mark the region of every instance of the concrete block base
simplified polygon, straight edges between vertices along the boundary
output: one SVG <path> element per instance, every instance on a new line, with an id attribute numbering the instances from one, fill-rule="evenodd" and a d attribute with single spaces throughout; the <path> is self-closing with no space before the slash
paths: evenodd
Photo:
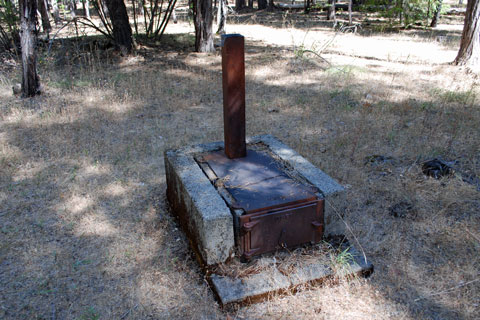
<path id="1" fill-rule="evenodd" d="M 285 291 L 293 289 L 301 284 L 321 282 L 328 278 L 370 274 L 373 270 L 373 265 L 344 239 L 345 227 L 342 217 L 346 204 L 344 188 L 330 177 L 293 150 L 272 136 L 263 135 L 247 138 L 247 145 L 261 144 L 269 150 L 272 156 L 283 163 L 288 169 L 289 174 L 299 181 L 317 188 L 324 197 L 326 205 L 324 215 L 325 228 L 324 235 L 325 239 L 343 239 L 340 243 L 341 249 L 332 244 L 324 242 L 309 247 L 297 248 L 293 252 L 283 251 L 257 257 L 247 264 L 240 263 L 235 254 L 234 224 L 231 210 L 194 158 L 205 153 L 223 149 L 223 142 L 203 144 L 165 152 L 165 159 L 167 186 L 167 197 L 173 212 L 179 221 L 202 265 L 208 272 L 211 285 L 222 304 L 251 302 L 272 292 Z"/>
<path id="2" fill-rule="evenodd" d="M 321 284 L 330 279 L 347 279 L 358 276 L 369 276 L 373 271 L 373 265 L 359 252 L 345 240 L 339 247 L 334 244 L 323 243 L 308 249 L 300 248 L 291 253 L 283 252 L 263 256 L 248 264 L 240 264 L 233 262 L 218 267 L 217 272 L 210 275 L 209 280 L 214 291 L 219 301 L 223 306 L 233 304 L 247 304 L 261 301 L 272 293 L 281 293 L 292 292 L 301 285 L 312 285 Z"/>
<path id="3" fill-rule="evenodd" d="M 194 159 L 196 155 L 221 149 L 223 146 L 223 142 L 214 142 L 165 152 L 165 160 L 167 184 L 167 198 L 174 212 L 191 241 L 193 248 L 206 266 L 222 263 L 232 256 L 235 250 L 232 214 L 220 195 Z M 326 203 L 324 217 L 325 221 L 324 236 L 340 235 L 345 233 L 344 226 L 341 216 L 345 205 L 344 188 L 334 180 L 303 157 L 271 135 L 263 135 L 247 138 L 247 144 L 262 144 L 270 150 L 273 156 L 290 168 L 290 172 L 298 179 L 317 188 L 324 196 Z"/>

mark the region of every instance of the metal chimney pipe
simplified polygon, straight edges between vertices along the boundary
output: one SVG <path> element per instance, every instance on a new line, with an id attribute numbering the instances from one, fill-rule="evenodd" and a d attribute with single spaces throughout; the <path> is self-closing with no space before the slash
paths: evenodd
<path id="1" fill-rule="evenodd" d="M 245 123 L 245 73 L 244 50 L 244 37 L 239 34 L 226 34 L 221 36 L 222 50 L 222 71 L 223 93 L 224 136 L 225 152 L 227 157 L 231 159 L 244 157 L 246 156 Z"/>

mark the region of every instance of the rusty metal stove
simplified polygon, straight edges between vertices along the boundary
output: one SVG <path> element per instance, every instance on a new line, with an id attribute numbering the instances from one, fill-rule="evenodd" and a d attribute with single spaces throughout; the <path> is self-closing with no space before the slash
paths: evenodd
<path id="1" fill-rule="evenodd" d="M 291 174 L 286 166 L 272 155 L 265 146 L 257 145 L 247 146 L 245 140 L 245 82 L 244 59 L 244 37 L 238 34 L 222 35 L 222 69 L 224 105 L 224 126 L 225 144 L 224 149 L 196 156 L 196 160 L 227 203 L 234 216 L 235 240 L 243 260 L 249 260 L 253 256 L 283 248 L 290 248 L 307 243 L 319 242 L 323 238 L 324 198 L 317 189 Z"/>

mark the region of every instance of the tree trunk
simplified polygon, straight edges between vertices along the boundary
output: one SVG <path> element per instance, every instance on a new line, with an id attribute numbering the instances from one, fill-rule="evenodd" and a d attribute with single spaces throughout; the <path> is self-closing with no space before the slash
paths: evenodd
<path id="1" fill-rule="evenodd" d="M 349 21 L 349 25 L 352 25 L 352 0 L 349 0 L 348 5 L 348 13 Z"/>
<path id="2" fill-rule="evenodd" d="M 258 9 L 261 10 L 266 9 L 267 7 L 267 0 L 258 0 Z"/>
<path id="3" fill-rule="evenodd" d="M 193 10 L 194 12 L 193 6 L 194 8 L 194 0 L 188 0 L 188 13 L 187 15 L 189 20 L 194 20 L 194 14 Z"/>
<path id="4" fill-rule="evenodd" d="M 194 0 L 194 14 L 195 36 L 195 50 L 198 52 L 214 52 L 213 38 L 212 27 L 213 22 L 212 7 L 212 0 Z"/>
<path id="5" fill-rule="evenodd" d="M 224 34 L 225 32 L 225 26 L 227 17 L 227 13 L 226 0 L 219 0 L 218 4 L 217 19 L 217 33 L 220 34 Z"/>
<path id="6" fill-rule="evenodd" d="M 60 14 L 58 6 L 57 0 L 52 0 L 51 5 L 52 3 L 52 13 L 55 23 L 57 26 L 59 25 L 61 21 Z"/>
<path id="7" fill-rule="evenodd" d="M 269 6 L 268 6 L 270 10 L 273 10 L 274 8 L 274 0 L 269 0 Z"/>
<path id="8" fill-rule="evenodd" d="M 335 21 L 336 20 L 335 9 L 335 4 L 336 0 L 328 0 L 328 4 L 329 4 L 327 12 L 327 20 L 331 20 Z"/>
<path id="9" fill-rule="evenodd" d="M 235 0 L 235 7 L 236 11 L 243 9 L 245 7 L 246 1 L 244 0 Z"/>
<path id="10" fill-rule="evenodd" d="M 480 62 L 480 20 L 479 22 L 480 14 L 480 6 L 478 0 L 468 0 L 461 42 L 459 51 L 454 63 L 457 65 L 469 65 L 478 67 Z"/>
<path id="11" fill-rule="evenodd" d="M 51 25 L 49 19 L 48 13 L 46 0 L 38 0 L 38 9 L 41 15 L 42 25 L 43 31 L 48 34 L 51 30 Z"/>
<path id="12" fill-rule="evenodd" d="M 112 23 L 113 35 L 115 43 L 118 48 L 124 54 L 131 53 L 133 46 L 132 30 L 129 21 L 127 13 L 126 7 L 123 0 L 105 0 L 111 22 Z"/>
<path id="13" fill-rule="evenodd" d="M 74 19 L 76 18 L 76 13 L 75 9 L 76 7 L 75 0 L 69 0 L 68 3 L 68 7 L 70 10 L 71 18 Z"/>
<path id="14" fill-rule="evenodd" d="M 435 10 L 434 13 L 430 27 L 431 25 L 432 29 L 434 27 L 436 27 L 439 19 L 442 6 L 442 4 L 443 0 L 437 0 L 437 2 L 438 2 Z"/>
<path id="15" fill-rule="evenodd" d="M 310 11 L 311 7 L 311 0 L 304 0 L 304 11 L 307 15 Z"/>
<path id="16" fill-rule="evenodd" d="M 82 3 L 85 17 L 89 19 L 90 19 L 89 2 L 89 0 L 83 0 Z"/>
<path id="17" fill-rule="evenodd" d="M 401 24 L 403 23 L 403 19 L 404 5 L 403 0 L 397 0 L 396 2 L 396 6 L 395 10 L 398 12 L 399 22 Z"/>
<path id="18" fill-rule="evenodd" d="M 109 16 L 109 12 L 108 7 L 106 2 L 109 0 L 101 0 L 102 7 L 103 11 L 106 16 Z"/>
<path id="19" fill-rule="evenodd" d="M 36 57 L 36 37 L 37 31 L 36 27 L 37 19 L 37 4 L 36 0 L 20 0 L 19 3 L 21 19 L 21 40 L 22 62 L 22 67 L 23 71 L 22 76 L 22 95 L 25 97 L 32 97 L 39 93 L 39 78 L 37 74 Z"/>
<path id="20" fill-rule="evenodd" d="M 253 9 L 253 2 L 255 1 L 251 0 L 248 0 L 248 7 L 252 9 Z"/>

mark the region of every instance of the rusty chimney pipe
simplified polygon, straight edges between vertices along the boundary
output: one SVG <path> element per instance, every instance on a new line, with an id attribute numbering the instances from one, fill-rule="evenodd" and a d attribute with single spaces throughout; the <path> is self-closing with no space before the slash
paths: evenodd
<path id="1" fill-rule="evenodd" d="M 225 153 L 227 157 L 231 159 L 245 157 L 246 153 L 245 126 L 245 74 L 244 51 L 244 37 L 239 34 L 226 34 L 221 36 L 222 50 L 222 71 L 223 93 L 224 134 Z"/>

